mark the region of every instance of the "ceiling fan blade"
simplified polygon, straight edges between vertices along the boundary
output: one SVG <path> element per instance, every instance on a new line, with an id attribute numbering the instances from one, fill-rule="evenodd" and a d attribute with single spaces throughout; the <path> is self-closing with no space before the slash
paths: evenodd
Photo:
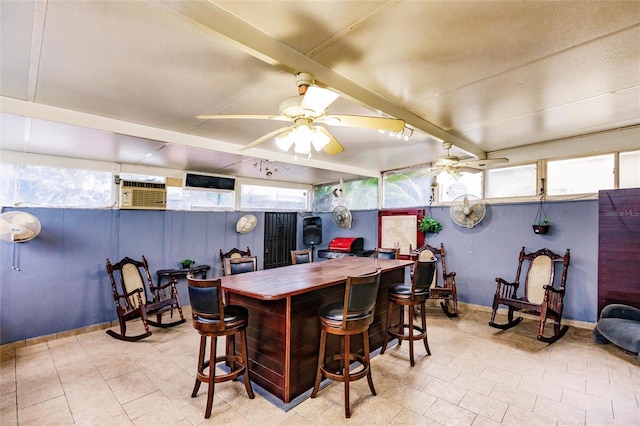
<path id="1" fill-rule="evenodd" d="M 456 167 L 456 170 L 462 173 L 466 173 L 475 174 L 479 173 L 483 170 L 478 168 L 465 166 L 463 167 Z"/>
<path id="2" fill-rule="evenodd" d="M 493 159 L 476 160 L 468 161 L 462 161 L 456 166 L 461 167 L 470 167 L 478 169 L 482 169 L 486 166 L 493 164 L 507 163 L 509 160 L 506 158 L 497 158 Z"/>
<path id="3" fill-rule="evenodd" d="M 269 133 L 257 139 L 249 144 L 245 146 L 240 149 L 241 151 L 244 150 L 251 148 L 267 140 L 272 137 L 274 137 L 289 130 L 293 129 L 296 125 L 290 125 L 292 126 L 283 127 Z"/>
<path id="4" fill-rule="evenodd" d="M 438 174 L 444 170 L 444 168 L 442 167 L 434 166 L 436 167 L 431 167 L 431 168 L 427 170 L 426 175 L 433 175 Z"/>
<path id="5" fill-rule="evenodd" d="M 306 92 L 300 104 L 300 109 L 313 111 L 315 115 L 321 115 L 339 96 L 339 94 L 330 90 L 316 86 L 309 86 L 306 90 Z"/>
<path id="6" fill-rule="evenodd" d="M 254 115 L 232 114 L 203 114 L 195 117 L 201 119 L 255 119 L 275 120 L 282 121 L 292 121 L 288 118 L 280 115 Z"/>
<path id="7" fill-rule="evenodd" d="M 404 120 L 398 119 L 368 116 L 346 115 L 330 115 L 325 117 L 320 121 L 333 126 L 368 128 L 395 132 L 399 132 L 403 130 L 405 126 Z"/>
<path id="8" fill-rule="evenodd" d="M 329 141 L 323 148 L 324 152 L 329 155 L 334 155 L 344 151 L 344 148 L 327 129 L 322 126 L 314 126 L 314 127 L 329 137 Z"/>

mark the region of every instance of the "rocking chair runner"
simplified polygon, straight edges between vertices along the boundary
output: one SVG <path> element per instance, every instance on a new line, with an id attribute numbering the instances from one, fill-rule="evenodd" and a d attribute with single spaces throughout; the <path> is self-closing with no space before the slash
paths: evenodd
<path id="1" fill-rule="evenodd" d="M 564 256 L 560 256 L 545 248 L 526 255 L 524 246 L 520 252 L 515 282 L 510 283 L 501 278 L 496 278 L 497 285 L 493 303 L 493 310 L 489 326 L 501 329 L 508 329 L 522 322 L 522 317 L 514 318 L 514 312 L 518 311 L 539 316 L 540 318 L 538 340 L 548 343 L 553 343 L 564 335 L 568 329 L 568 326 L 561 327 L 561 322 L 563 310 L 563 302 L 566 286 L 567 271 L 570 261 L 570 252 L 568 248 Z M 507 305 L 508 311 L 506 324 L 498 324 L 494 322 L 499 304 Z M 521 298 L 517 296 L 523 264 L 529 264 L 524 285 L 524 294 Z M 554 322 L 554 335 L 550 337 L 544 337 L 545 321 L 551 318 Z M 562 264 L 562 273 L 558 289 L 554 287 L 554 281 L 555 269 L 557 264 Z"/>
<path id="2" fill-rule="evenodd" d="M 458 317 L 457 296 L 457 289 L 455 280 L 456 272 L 447 272 L 444 243 L 441 243 L 440 250 L 427 244 L 415 250 L 415 252 L 411 251 L 412 254 L 416 254 L 419 260 L 426 260 L 435 257 L 439 264 L 441 274 L 435 273 L 433 278 L 433 282 L 429 290 L 429 299 L 442 299 L 440 305 L 444 312 L 449 317 Z M 439 275 L 442 277 L 442 285 L 439 284 Z"/>
<path id="3" fill-rule="evenodd" d="M 111 283 L 120 329 L 120 334 L 113 330 L 107 330 L 106 333 L 115 338 L 127 341 L 136 341 L 152 335 L 148 325 L 164 328 L 172 327 L 185 322 L 178 293 L 176 287 L 177 279 L 173 278 L 169 283 L 159 286 L 154 286 L 149 270 L 146 258 L 142 255 L 142 261 L 137 261 L 125 256 L 120 262 L 112 265 L 107 258 L 106 267 Z M 143 324 L 145 332 L 135 336 L 126 336 L 126 321 L 140 317 Z M 169 311 L 173 312 L 177 308 L 180 319 L 169 323 L 162 323 L 162 314 Z M 145 283 L 145 278 L 152 298 L 150 300 Z M 152 321 L 147 317 L 156 315 L 156 321 Z M 118 275 L 119 280 L 115 280 Z M 115 282 L 119 281 L 119 285 Z"/>

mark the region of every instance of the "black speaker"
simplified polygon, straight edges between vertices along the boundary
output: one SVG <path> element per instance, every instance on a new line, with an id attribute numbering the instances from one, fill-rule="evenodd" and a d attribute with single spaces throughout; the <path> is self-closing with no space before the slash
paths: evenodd
<path id="1" fill-rule="evenodd" d="M 320 217 L 315 216 L 313 217 L 308 217 L 303 219 L 303 243 L 306 245 L 317 245 L 321 244 L 322 240 L 322 221 Z"/>

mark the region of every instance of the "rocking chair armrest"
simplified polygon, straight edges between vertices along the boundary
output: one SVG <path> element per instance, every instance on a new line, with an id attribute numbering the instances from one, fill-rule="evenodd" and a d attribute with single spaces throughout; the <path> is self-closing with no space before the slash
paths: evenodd
<path id="1" fill-rule="evenodd" d="M 123 299 L 125 299 L 132 296 L 137 293 L 142 293 L 144 289 L 140 288 L 136 288 L 130 292 L 123 294 L 118 293 L 114 293 L 114 300 Z"/>
<path id="2" fill-rule="evenodd" d="M 177 278 L 173 277 L 172 277 L 170 281 L 168 283 L 161 285 L 158 286 L 150 285 L 150 289 L 152 292 L 165 289 L 169 287 L 175 286 L 178 282 Z"/>
<path id="3" fill-rule="evenodd" d="M 564 295 L 565 291 L 565 289 L 557 289 L 550 285 L 545 285 L 543 286 L 544 290 L 554 292 L 552 293 L 560 294 Z"/>
<path id="4" fill-rule="evenodd" d="M 512 283 L 508 282 L 502 278 L 498 277 L 494 280 L 498 283 L 499 286 L 502 285 L 513 287 L 516 287 L 520 284 L 516 283 Z"/>
<path id="5" fill-rule="evenodd" d="M 449 278 L 455 278 L 456 274 L 456 272 L 451 272 L 444 275 L 444 278 L 445 280 Z"/>

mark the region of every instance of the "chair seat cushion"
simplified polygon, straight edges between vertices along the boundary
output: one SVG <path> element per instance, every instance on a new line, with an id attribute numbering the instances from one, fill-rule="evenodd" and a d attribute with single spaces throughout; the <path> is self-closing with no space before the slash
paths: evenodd
<path id="1" fill-rule="evenodd" d="M 229 305 L 224 307 L 225 319 L 224 317 L 226 323 L 230 323 L 249 318 L 248 317 L 248 311 L 245 307 L 234 305 Z M 219 322 L 219 320 L 204 318 L 200 316 L 197 316 L 197 321 L 206 324 L 213 324 Z"/>
<path id="2" fill-rule="evenodd" d="M 342 321 L 343 315 L 344 306 L 342 302 L 337 302 L 326 305 L 322 308 L 320 312 L 320 316 L 333 321 Z M 347 320 L 357 320 L 365 318 L 373 313 L 371 312 L 367 312 L 365 313 L 360 313 L 352 315 L 348 315 Z"/>
<path id="3" fill-rule="evenodd" d="M 403 284 L 397 284 L 389 287 L 389 293 L 396 295 L 411 297 L 411 286 Z M 416 288 L 414 295 L 417 296 L 425 296 L 429 294 L 429 288 Z"/>
<path id="4" fill-rule="evenodd" d="M 593 333 L 594 339 L 597 343 L 606 343 L 600 338 L 603 337 L 610 342 L 628 351 L 635 353 L 640 353 L 640 322 L 631 319 L 613 318 L 601 318 L 597 323 Z"/>

